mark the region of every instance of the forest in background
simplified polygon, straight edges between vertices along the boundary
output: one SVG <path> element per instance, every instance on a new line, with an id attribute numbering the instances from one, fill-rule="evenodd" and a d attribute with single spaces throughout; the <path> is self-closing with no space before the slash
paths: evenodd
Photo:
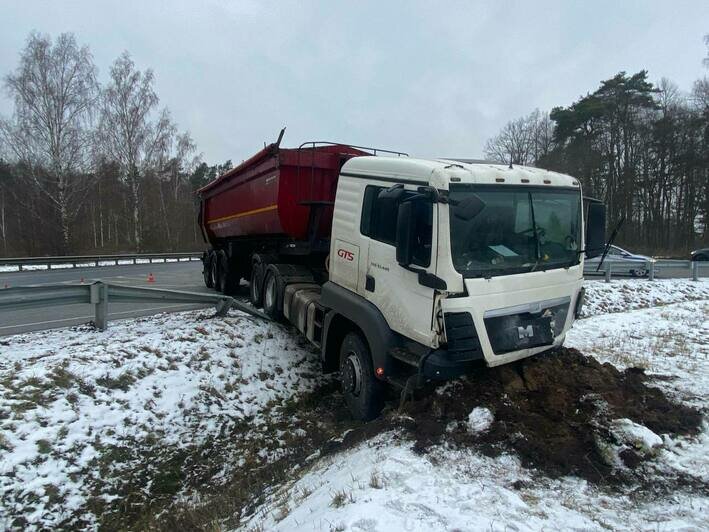
<path id="1" fill-rule="evenodd" d="M 709 245 L 709 78 L 697 79 L 689 92 L 684 92 L 668 79 L 662 79 L 654 85 L 645 70 L 632 74 L 622 72 L 602 82 L 595 91 L 580 98 L 567 107 L 555 107 L 550 112 L 534 111 L 528 115 L 508 122 L 500 132 L 486 143 L 485 151 L 487 158 L 507 164 L 529 165 L 573 175 L 581 180 L 585 195 L 600 199 L 608 206 L 609 231 L 623 219 L 617 242 L 635 251 L 658 255 L 685 256 L 691 249 Z M 709 52 L 703 64 L 709 69 Z M 709 34 L 704 40 L 709 48 Z"/>
<path id="2" fill-rule="evenodd" d="M 0 257 L 95 253 L 181 251 L 201 249 L 203 242 L 196 221 L 197 205 L 196 190 L 231 167 L 231 161 L 212 165 L 202 162 L 190 133 L 180 132 L 168 109 L 160 107 L 152 70 L 139 71 L 126 51 L 110 67 L 107 82 L 100 83 L 89 47 L 78 45 L 73 34 L 61 34 L 56 39 L 35 33 L 30 34 L 16 70 L 3 78 L 4 89 L 15 105 L 11 116 L 0 118 Z M 510 122 L 484 146 L 487 157 L 506 164 L 529 165 L 567 173 L 580 178 L 586 195 L 603 200 L 609 208 L 609 232 L 621 219 L 625 221 L 617 242 L 634 250 L 660 255 L 685 255 L 688 250 L 709 243 L 709 78 L 698 79 L 687 93 L 665 78 L 653 85 L 645 70 L 634 74 L 619 73 L 567 107 L 555 107 L 549 112 L 536 111 Z"/>
<path id="3" fill-rule="evenodd" d="M 110 67 L 107 82 L 100 84 L 90 48 L 79 46 L 73 33 L 61 34 L 56 39 L 33 32 L 20 56 L 17 69 L 3 78 L 4 89 L 15 105 L 12 116 L 0 118 L 0 256 L 28 256 L 128 252 L 188 251 L 201 249 L 203 242 L 196 221 L 197 205 L 194 191 L 231 167 L 231 161 L 211 166 L 202 161 L 189 132 L 180 132 L 168 109 L 160 107 L 152 70 L 139 71 L 127 51 L 120 55 Z"/>

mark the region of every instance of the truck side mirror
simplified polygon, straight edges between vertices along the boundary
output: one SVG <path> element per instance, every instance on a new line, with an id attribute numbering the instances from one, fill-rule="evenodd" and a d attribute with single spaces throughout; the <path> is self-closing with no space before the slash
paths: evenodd
<path id="1" fill-rule="evenodd" d="M 587 258 L 593 258 L 602 254 L 605 246 L 606 206 L 600 203 L 591 203 L 588 207 L 585 241 L 585 254 Z"/>
<path id="2" fill-rule="evenodd" d="M 409 266 L 412 261 L 414 233 L 413 202 L 408 201 L 400 204 L 398 208 L 396 235 L 396 258 L 398 263 L 402 266 Z"/>

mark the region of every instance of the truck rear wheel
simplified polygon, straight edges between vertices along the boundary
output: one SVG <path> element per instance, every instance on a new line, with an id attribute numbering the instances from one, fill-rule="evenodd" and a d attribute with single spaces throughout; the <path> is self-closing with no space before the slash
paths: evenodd
<path id="1" fill-rule="evenodd" d="M 237 289 L 240 278 L 238 273 L 235 269 L 231 267 L 229 259 L 224 251 L 219 251 L 214 258 L 218 261 L 218 277 L 217 290 L 228 295 L 233 294 Z"/>
<path id="2" fill-rule="evenodd" d="M 350 332 L 345 337 L 340 348 L 340 377 L 345 400 L 352 415 L 358 420 L 365 421 L 373 419 L 379 415 L 383 406 L 384 392 L 384 384 L 375 378 L 369 348 L 366 342 L 358 332 Z"/>
<path id="3" fill-rule="evenodd" d="M 214 259 L 214 251 L 206 252 L 203 259 L 203 275 L 205 286 L 208 288 L 213 288 L 214 286 L 212 274 L 212 263 Z"/>
<path id="4" fill-rule="evenodd" d="M 277 269 L 272 266 L 266 268 L 265 277 L 263 283 L 263 308 L 265 313 L 274 320 L 281 320 L 283 316 L 282 312 L 283 290 L 283 280 Z"/>
<path id="5" fill-rule="evenodd" d="M 210 268 L 209 272 L 210 280 L 211 287 L 218 290 L 219 286 L 218 280 L 219 276 L 218 265 L 218 256 L 216 252 L 212 252 L 211 255 Z"/>
<path id="6" fill-rule="evenodd" d="M 262 292 L 263 284 L 263 269 L 260 262 L 256 262 L 252 265 L 250 283 L 249 289 L 250 301 L 253 306 L 259 308 L 261 307 L 263 298 L 263 290 Z"/>

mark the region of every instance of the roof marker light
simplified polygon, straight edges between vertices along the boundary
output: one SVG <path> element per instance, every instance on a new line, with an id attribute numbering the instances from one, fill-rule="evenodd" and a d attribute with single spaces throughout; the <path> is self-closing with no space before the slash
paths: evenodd
<path id="1" fill-rule="evenodd" d="M 505 179 L 503 178 L 496 178 L 496 182 L 500 183 L 501 182 L 505 182 Z"/>
<path id="2" fill-rule="evenodd" d="M 530 181 L 529 179 L 523 178 L 521 180 L 522 183 L 529 183 Z"/>
<path id="3" fill-rule="evenodd" d="M 544 184 L 551 184 L 551 180 L 545 179 L 543 180 Z"/>

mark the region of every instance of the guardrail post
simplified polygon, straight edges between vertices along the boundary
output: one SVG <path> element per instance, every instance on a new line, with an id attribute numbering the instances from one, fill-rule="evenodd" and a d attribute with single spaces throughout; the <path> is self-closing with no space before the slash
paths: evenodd
<path id="1" fill-rule="evenodd" d="M 655 279 L 655 262 L 653 261 L 654 262 L 650 262 L 649 269 L 649 277 L 648 277 L 650 281 L 654 281 Z"/>
<path id="2" fill-rule="evenodd" d="M 694 281 L 698 281 L 699 266 L 699 262 L 697 261 L 691 261 L 690 264 L 691 265 L 692 279 Z"/>
<path id="3" fill-rule="evenodd" d="M 97 329 L 102 331 L 106 329 L 108 318 L 108 286 L 101 282 L 98 282 L 91 285 L 91 289 L 90 302 L 95 305 L 95 318 L 94 323 Z"/>
<path id="4" fill-rule="evenodd" d="M 610 283 L 611 281 L 611 268 L 612 268 L 610 263 L 608 263 L 606 264 L 605 273 L 605 281 L 606 283 Z"/>

